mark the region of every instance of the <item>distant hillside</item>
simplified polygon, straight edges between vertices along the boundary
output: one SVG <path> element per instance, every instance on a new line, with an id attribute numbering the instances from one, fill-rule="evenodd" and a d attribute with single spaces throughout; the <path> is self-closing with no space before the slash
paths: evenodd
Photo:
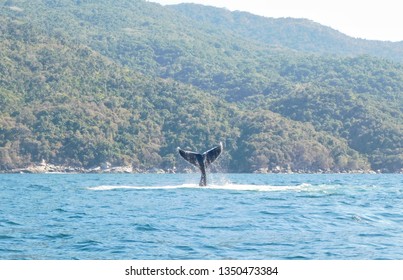
<path id="1" fill-rule="evenodd" d="M 312 53 L 345 55 L 349 56 L 366 55 L 390 59 L 399 62 L 403 62 L 403 41 L 399 42 L 389 42 L 359 39 L 350 37 L 329 27 L 324 26 L 306 19 L 282 18 L 275 19 L 258 16 L 249 13 L 237 11 L 233 12 L 223 9 L 194 4 L 180 4 L 169 6 L 174 10 L 201 23 L 214 25 L 216 28 L 237 34 L 245 38 L 251 39 L 269 45 L 283 47 L 298 51 L 302 51 Z"/>
<path id="2" fill-rule="evenodd" d="M 403 112 L 403 67 L 401 63 L 372 56 L 356 56 L 353 52 L 345 54 L 338 47 L 339 56 L 326 55 L 324 50 L 303 50 L 280 44 L 269 43 L 247 34 L 251 23 L 237 23 L 241 33 L 229 26 L 227 17 L 236 17 L 237 13 L 214 9 L 209 20 L 207 7 L 189 6 L 166 7 L 144 1 L 80 0 L 7 0 L 0 5 L 0 170 L 7 170 L 43 160 L 57 164 L 90 167 L 109 162 L 115 165 L 131 165 L 137 169 L 187 167 L 177 156 L 175 147 L 202 150 L 220 141 L 224 142 L 225 154 L 216 167 L 222 171 L 251 172 L 260 169 L 313 172 L 322 170 L 341 171 L 379 169 L 385 172 L 399 172 L 403 167 Z M 290 20 L 278 27 L 294 26 L 297 36 L 304 36 L 297 22 Z M 199 9 L 202 20 L 189 16 L 191 9 Z M 239 14 L 258 21 L 271 20 L 246 14 Z M 214 23 L 214 18 L 224 24 Z"/>

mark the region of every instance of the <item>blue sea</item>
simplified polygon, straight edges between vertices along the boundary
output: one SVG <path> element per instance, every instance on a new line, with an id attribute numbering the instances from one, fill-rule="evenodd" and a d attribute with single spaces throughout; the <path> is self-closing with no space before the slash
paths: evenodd
<path id="1" fill-rule="evenodd" d="M 307 259 L 311 260 L 332 259 L 362 260 L 383 259 L 403 259 L 403 175 L 369 174 L 364 175 L 342 174 L 301 175 L 297 174 L 209 174 L 209 187 L 198 187 L 199 174 L 0 174 L 0 259 L 33 259 L 37 260 L 52 259 L 101 259 L 105 260 L 118 259 L 176 260 L 181 259 L 278 259 L 282 260 Z"/>

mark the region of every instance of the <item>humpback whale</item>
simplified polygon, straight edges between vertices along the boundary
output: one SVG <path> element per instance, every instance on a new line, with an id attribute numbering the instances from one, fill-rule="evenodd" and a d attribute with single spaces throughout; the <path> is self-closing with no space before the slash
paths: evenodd
<path id="1" fill-rule="evenodd" d="M 202 154 L 189 151 L 182 150 L 181 148 L 177 148 L 179 153 L 185 160 L 199 168 L 201 172 L 201 177 L 200 181 L 199 186 L 205 186 L 207 185 L 206 174 L 206 168 L 212 163 L 219 157 L 223 150 L 222 142 L 219 142 L 221 143 L 217 146 L 207 151 Z"/>

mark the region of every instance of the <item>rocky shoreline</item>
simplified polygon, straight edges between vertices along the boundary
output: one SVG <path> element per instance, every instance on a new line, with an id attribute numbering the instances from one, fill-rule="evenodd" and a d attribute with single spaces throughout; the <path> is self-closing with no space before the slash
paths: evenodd
<path id="1" fill-rule="evenodd" d="M 175 173 L 175 170 L 167 169 L 169 170 L 160 169 L 156 168 L 146 169 L 142 169 L 134 168 L 131 166 L 112 166 L 107 163 L 100 166 L 89 168 L 78 167 L 66 166 L 50 164 L 44 162 L 37 164 L 33 164 L 23 168 L 16 168 L 8 170 L 0 170 L 0 173 L 15 173 L 30 174 L 53 173 L 83 173 L 81 174 L 90 173 L 146 173 L 155 173 L 160 174 L 171 173 Z"/>
<path id="2" fill-rule="evenodd" d="M 176 168 L 170 169 L 151 168 L 147 169 L 134 168 L 131 166 L 112 166 L 111 164 L 107 163 L 95 167 L 89 168 L 67 166 L 50 164 L 45 162 L 42 162 L 38 164 L 32 164 L 23 168 L 16 168 L 8 170 L 0 170 L 0 173 L 13 173 L 30 174 L 53 173 L 77 173 L 81 174 L 92 173 L 113 173 L 120 174 L 124 173 L 129 174 L 145 173 L 160 174 L 173 174 L 177 172 Z M 254 171 L 253 173 L 258 174 L 311 174 L 343 173 L 354 174 L 373 174 L 388 173 L 381 170 L 351 170 L 345 171 L 323 170 L 314 171 L 298 170 L 283 170 L 278 168 L 273 170 L 266 168 L 262 168 Z M 197 171 L 188 168 L 187 169 L 179 170 L 179 173 L 192 173 Z M 402 170 L 396 173 L 402 174 L 403 170 Z"/>
<path id="3" fill-rule="evenodd" d="M 315 171 L 297 170 L 293 170 L 275 169 L 271 170 L 267 168 L 261 168 L 255 171 L 252 173 L 257 174 L 377 174 L 386 173 L 388 172 L 383 172 L 380 170 L 375 171 L 373 170 L 361 170 L 363 169 L 355 170 L 344 170 L 340 171 L 330 170 L 319 170 Z"/>

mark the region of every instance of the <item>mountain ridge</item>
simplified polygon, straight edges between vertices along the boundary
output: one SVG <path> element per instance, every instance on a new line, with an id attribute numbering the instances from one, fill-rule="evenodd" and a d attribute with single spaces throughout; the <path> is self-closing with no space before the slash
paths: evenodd
<path id="1" fill-rule="evenodd" d="M 351 37 L 339 31 L 327 26 L 322 25 L 309 19 L 295 18 L 273 18 L 255 15 L 249 12 L 237 11 L 230 11 L 225 9 L 206 6 L 198 4 L 185 3 L 181 4 L 173 5 L 168 6 L 186 16 L 201 22 L 213 24 L 219 28 L 223 28 L 227 29 L 251 39 L 270 45 L 277 45 L 299 51 L 303 51 L 313 53 L 347 55 L 355 56 L 366 54 L 394 60 L 394 61 L 403 62 L 403 41 L 395 42 L 375 40 L 369 40 Z"/>

